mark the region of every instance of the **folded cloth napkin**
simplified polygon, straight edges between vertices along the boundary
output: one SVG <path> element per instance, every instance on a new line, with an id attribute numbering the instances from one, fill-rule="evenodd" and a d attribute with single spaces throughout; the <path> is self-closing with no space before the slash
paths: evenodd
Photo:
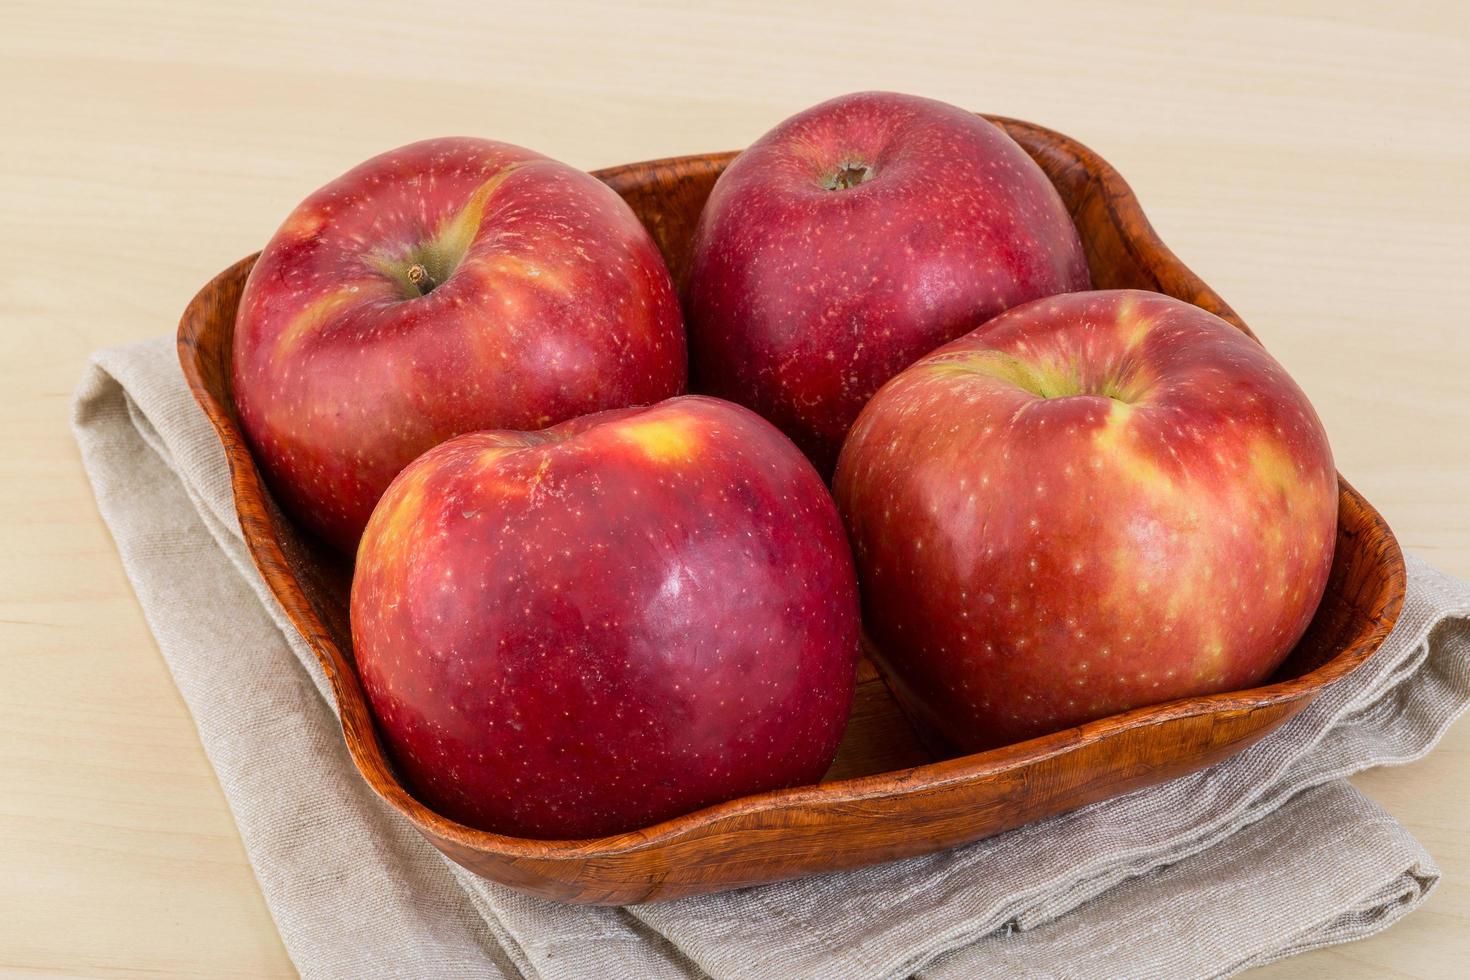
<path id="1" fill-rule="evenodd" d="M 366 787 L 347 757 L 323 673 L 254 570 L 239 534 L 221 446 L 185 387 L 170 340 L 97 352 L 76 394 L 73 425 L 99 505 L 159 646 L 197 724 L 286 947 L 302 974 L 312 977 L 376 976 L 577 978 L 790 977 L 1219 977 L 1305 950 L 1360 938 L 1387 927 L 1426 899 L 1439 877 L 1431 858 L 1403 828 L 1342 778 L 1370 766 L 1408 762 L 1423 755 L 1470 702 L 1470 587 L 1410 558 L 1408 596 L 1396 630 L 1374 657 L 1261 743 L 1202 772 L 949 851 L 870 868 L 667 903 L 615 908 L 577 907 L 531 898 L 474 877 L 441 857 Z"/>

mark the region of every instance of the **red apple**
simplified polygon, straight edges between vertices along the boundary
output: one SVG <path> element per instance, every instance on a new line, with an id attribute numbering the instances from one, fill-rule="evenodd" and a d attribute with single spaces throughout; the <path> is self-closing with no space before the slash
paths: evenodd
<path id="1" fill-rule="evenodd" d="M 740 155 L 717 180 L 694 235 L 686 301 L 694 388 L 748 405 L 783 429 L 829 476 L 845 434 L 865 402 L 888 378 L 927 352 L 1019 302 L 1090 286 L 1083 250 L 1066 208 L 1044 172 L 1002 130 L 979 116 L 941 102 L 890 93 L 863 93 L 830 100 L 784 121 Z"/>
<path id="2" fill-rule="evenodd" d="M 234 335 L 233 383 L 243 428 L 278 497 L 297 519 L 345 551 L 353 550 L 373 506 L 396 473 L 424 450 L 463 431 L 497 427 L 532 429 L 597 410 L 657 401 L 685 390 L 686 344 L 671 281 L 657 248 L 630 209 L 614 192 L 591 176 L 525 149 L 479 139 L 438 139 L 410 145 L 371 159 L 309 196 L 285 221 L 260 256 L 243 290 Z"/>
<path id="3" fill-rule="evenodd" d="M 1110 291 L 1051 297 L 1018 307 L 930 355 L 895 377 L 865 408 L 842 452 L 834 486 L 853 544 L 861 583 L 866 627 L 917 725 L 967 751 L 1013 742 L 1141 705 L 1257 685 L 1275 670 L 1306 629 L 1324 590 L 1334 551 L 1338 485 L 1324 428 L 1301 390 L 1257 342 L 1202 309 L 1150 292 Z"/>
<path id="4" fill-rule="evenodd" d="M 839 515 L 818 473 L 778 430 L 745 409 L 713 399 L 687 395 L 644 409 L 614 410 L 533 432 L 484 432 L 461 436 L 428 452 L 404 470 L 381 500 L 363 536 L 352 588 L 352 627 L 357 661 L 368 697 L 398 770 L 423 801 L 461 823 L 515 836 L 570 839 L 624 832 L 728 798 L 818 780 L 833 759 L 853 697 L 859 626 L 855 576 Z"/>

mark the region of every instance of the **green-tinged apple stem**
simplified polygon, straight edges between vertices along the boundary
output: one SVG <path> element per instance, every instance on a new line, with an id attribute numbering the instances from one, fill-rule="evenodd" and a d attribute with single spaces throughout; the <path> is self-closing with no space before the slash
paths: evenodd
<path id="1" fill-rule="evenodd" d="M 409 268 L 407 274 L 408 281 L 418 290 L 420 295 L 426 295 L 435 288 L 438 284 L 423 265 L 416 263 Z"/>

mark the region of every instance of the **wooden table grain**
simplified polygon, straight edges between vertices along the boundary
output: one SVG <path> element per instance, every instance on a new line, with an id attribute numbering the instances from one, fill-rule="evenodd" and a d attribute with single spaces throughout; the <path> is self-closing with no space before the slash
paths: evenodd
<path id="1" fill-rule="evenodd" d="M 743 145 L 790 112 L 840 92 L 881 86 L 1041 122 L 1089 143 L 1127 176 L 1166 241 L 1238 310 L 1307 389 L 1327 424 L 1342 470 L 1383 511 L 1408 551 L 1470 578 L 1470 21 L 1456 3 L 1248 2 L 1206 11 L 1160 0 L 1015 5 L 986 12 L 969 3 L 767 2 L 719 4 L 289 2 L 206 5 L 175 0 L 47 5 L 0 1 L 0 553 L 0 974 L 20 976 L 272 976 L 292 973 L 213 775 L 98 518 L 68 428 L 68 399 L 91 349 L 172 332 L 183 304 L 212 273 L 260 245 L 300 196 L 375 151 L 436 134 L 486 135 L 524 144 L 583 167 Z M 1444 884 L 1423 909 L 1382 935 L 1270 966 L 1260 977 L 1459 977 L 1470 960 L 1470 726 L 1462 722 L 1425 761 L 1361 775 L 1354 782 L 1403 821 L 1442 865 Z"/>

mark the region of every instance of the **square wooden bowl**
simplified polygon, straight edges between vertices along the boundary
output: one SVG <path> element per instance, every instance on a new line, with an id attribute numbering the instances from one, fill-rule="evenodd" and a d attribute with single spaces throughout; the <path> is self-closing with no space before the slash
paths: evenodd
<path id="1" fill-rule="evenodd" d="M 1303 709 L 1328 684 L 1354 670 L 1381 644 L 1401 609 L 1406 576 L 1401 551 L 1379 514 L 1347 482 L 1341 482 L 1336 557 L 1325 596 L 1308 632 L 1270 684 L 1263 687 L 1145 707 L 981 754 L 935 760 L 921 747 L 870 662 L 862 662 L 855 706 L 838 760 L 821 784 L 744 797 L 624 834 L 591 840 L 547 841 L 507 837 L 462 826 L 425 807 L 398 781 L 378 736 L 354 666 L 348 618 L 349 563 L 297 528 L 274 502 L 243 440 L 231 392 L 230 362 L 236 306 L 254 255 L 226 269 L 202 289 L 183 313 L 177 345 L 187 382 L 224 443 L 243 535 L 261 575 L 320 660 L 331 681 L 349 754 L 370 786 L 447 856 L 479 875 L 536 895 L 577 903 L 617 904 L 672 899 L 881 862 L 950 847 L 1201 769 L 1250 745 Z M 1097 288 L 1140 288 L 1164 293 L 1205 308 L 1251 334 L 1227 304 L 1177 259 L 1156 236 L 1122 177 L 1094 153 L 1065 136 L 1028 123 L 993 117 L 1036 160 L 1055 184 L 1078 226 Z M 595 173 L 628 202 L 654 236 L 677 277 L 701 206 L 733 152 L 631 164 Z"/>

